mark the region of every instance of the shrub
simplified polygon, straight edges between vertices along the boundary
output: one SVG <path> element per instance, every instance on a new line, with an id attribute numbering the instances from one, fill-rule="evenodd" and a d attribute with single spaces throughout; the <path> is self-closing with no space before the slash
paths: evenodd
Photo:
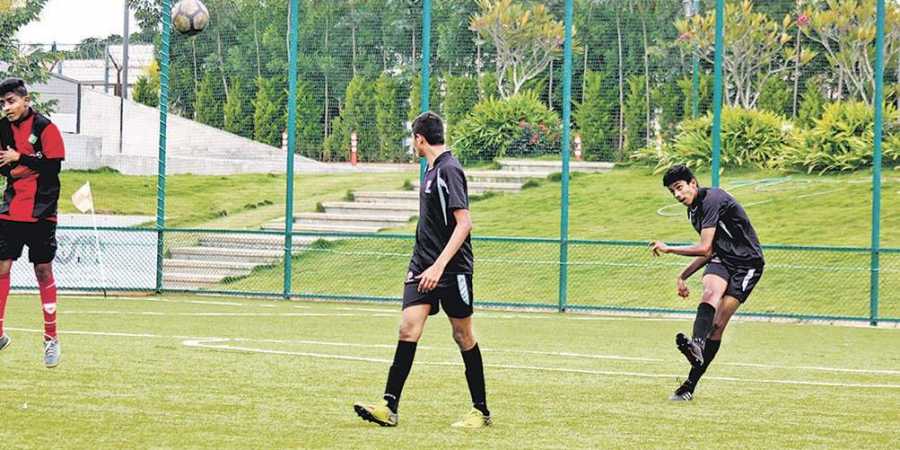
<path id="1" fill-rule="evenodd" d="M 488 161 L 508 155 L 530 156 L 559 151 L 560 122 L 558 116 L 541 103 L 536 93 L 528 90 L 507 99 L 490 98 L 476 104 L 472 111 L 457 127 L 454 136 L 453 148 L 462 162 Z"/>
<path id="2" fill-rule="evenodd" d="M 721 168 L 749 167 L 773 168 L 782 166 L 784 155 L 793 149 L 794 141 L 793 127 L 789 121 L 781 116 L 765 111 L 749 110 L 738 108 L 725 108 L 722 113 L 721 154 Z M 712 152 L 712 115 L 708 114 L 704 117 L 683 121 L 674 142 L 660 150 L 653 148 L 642 149 L 632 154 L 632 159 L 656 165 L 656 171 L 660 172 L 677 163 L 685 164 L 694 169 L 710 168 Z"/>
<path id="3" fill-rule="evenodd" d="M 786 163 L 790 166 L 820 173 L 857 170 L 871 166 L 872 162 L 874 134 L 874 112 L 870 105 L 860 102 L 836 102 L 827 106 L 822 115 L 811 129 L 799 133 L 797 145 L 786 156 Z M 884 136 L 882 148 L 882 160 L 884 165 L 892 166 L 900 163 L 900 114 L 888 103 L 884 117 Z"/>

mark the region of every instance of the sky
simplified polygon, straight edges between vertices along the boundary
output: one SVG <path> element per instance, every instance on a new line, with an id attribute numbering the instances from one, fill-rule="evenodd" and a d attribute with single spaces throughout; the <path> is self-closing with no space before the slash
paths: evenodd
<path id="1" fill-rule="evenodd" d="M 49 0 L 43 10 L 39 19 L 23 27 L 16 36 L 20 43 L 41 43 L 76 44 L 85 38 L 92 37 L 104 38 L 112 34 L 122 35 L 123 31 L 124 0 Z M 132 13 L 130 28 L 131 33 L 139 31 L 139 27 L 135 21 Z"/>

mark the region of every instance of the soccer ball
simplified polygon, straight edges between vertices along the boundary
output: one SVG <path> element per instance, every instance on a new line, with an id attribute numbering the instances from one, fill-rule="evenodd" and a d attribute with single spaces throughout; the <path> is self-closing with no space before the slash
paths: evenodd
<path id="1" fill-rule="evenodd" d="M 181 0 L 172 7 L 171 14 L 173 27 L 179 32 L 189 36 L 199 33 L 205 29 L 209 22 L 209 12 L 205 5 L 199 0 Z"/>

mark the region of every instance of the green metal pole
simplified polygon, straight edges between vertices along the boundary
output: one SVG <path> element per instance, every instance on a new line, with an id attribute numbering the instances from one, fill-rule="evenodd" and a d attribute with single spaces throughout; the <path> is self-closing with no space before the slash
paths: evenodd
<path id="1" fill-rule="evenodd" d="M 284 247 L 284 267 L 283 298 L 290 299 L 292 276 L 292 249 L 294 182 L 294 156 L 297 143 L 296 138 L 297 91 L 299 9 L 299 0 L 291 0 L 289 12 L 290 18 L 289 80 L 288 116 L 287 131 L 287 151 L 285 224 Z"/>
<path id="2" fill-rule="evenodd" d="M 699 56 L 697 53 L 698 49 L 695 48 L 695 52 L 693 56 L 692 90 L 691 92 L 692 98 L 691 117 L 696 119 L 699 115 L 699 95 L 700 87 L 699 64 Z M 692 16 L 699 13 L 699 0 L 693 0 L 692 9 Z"/>
<path id="3" fill-rule="evenodd" d="M 882 141 L 883 133 L 883 101 L 885 14 L 885 0 L 877 0 L 876 36 L 875 87 L 874 98 L 874 129 L 873 152 L 872 221 L 871 254 L 870 301 L 870 325 L 877 325 L 878 319 L 879 294 L 880 250 L 880 224 L 881 190 Z"/>
<path id="4" fill-rule="evenodd" d="M 430 108 L 430 72 L 431 38 L 432 14 L 432 4 L 431 0 L 423 0 L 423 7 L 422 30 L 422 42 L 421 85 L 420 94 L 421 92 L 420 107 L 421 112 L 427 112 Z M 420 171 L 419 175 L 420 185 L 424 182 L 424 178 L 427 167 L 427 160 L 424 158 L 420 158 Z"/>
<path id="5" fill-rule="evenodd" d="M 570 132 L 571 112 L 571 91 L 573 40 L 572 35 L 573 13 L 573 0 L 566 0 L 565 7 L 565 17 L 564 46 L 562 130 L 561 148 L 562 162 L 561 193 L 560 247 L 559 300 L 559 311 L 565 311 L 567 303 L 567 290 L 569 207 Z"/>
<path id="6" fill-rule="evenodd" d="M 171 20 L 169 12 L 171 8 L 171 0 L 163 0 L 161 17 L 162 21 L 162 33 L 160 51 L 160 87 L 159 104 L 160 120 L 158 154 L 157 212 L 156 217 L 157 245 L 156 292 L 161 292 L 163 288 L 163 263 L 165 248 L 164 244 L 166 181 L 167 118 L 168 110 Z"/>
<path id="7" fill-rule="evenodd" d="M 714 88 L 713 107 L 714 111 L 712 135 L 712 187 L 718 187 L 720 183 L 719 179 L 720 165 L 721 139 L 721 118 L 722 108 L 723 86 L 724 32 L 724 24 L 725 20 L 724 7 L 725 0 L 716 0 L 716 19 L 715 42 L 714 81 Z"/>

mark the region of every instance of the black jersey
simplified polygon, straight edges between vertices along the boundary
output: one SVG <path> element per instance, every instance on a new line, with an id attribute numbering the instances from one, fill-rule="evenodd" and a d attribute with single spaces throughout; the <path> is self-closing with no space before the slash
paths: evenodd
<path id="1" fill-rule="evenodd" d="M 688 216 L 693 226 L 699 234 L 703 228 L 716 228 L 713 254 L 727 264 L 735 267 L 760 266 L 764 264 L 763 253 L 756 233 L 743 207 L 727 192 L 718 188 L 700 188 L 697 197 L 688 209 Z"/>
<path id="2" fill-rule="evenodd" d="M 436 158 L 431 168 L 425 174 L 424 183 L 420 186 L 419 207 L 419 216 L 414 249 L 409 268 L 414 275 L 418 275 L 434 264 L 441 253 L 447 245 L 456 226 L 456 222 L 453 212 L 459 209 L 468 209 L 467 182 L 461 164 L 448 150 Z M 443 280 L 460 274 L 473 274 L 473 257 L 470 235 L 466 240 L 445 268 Z"/>

